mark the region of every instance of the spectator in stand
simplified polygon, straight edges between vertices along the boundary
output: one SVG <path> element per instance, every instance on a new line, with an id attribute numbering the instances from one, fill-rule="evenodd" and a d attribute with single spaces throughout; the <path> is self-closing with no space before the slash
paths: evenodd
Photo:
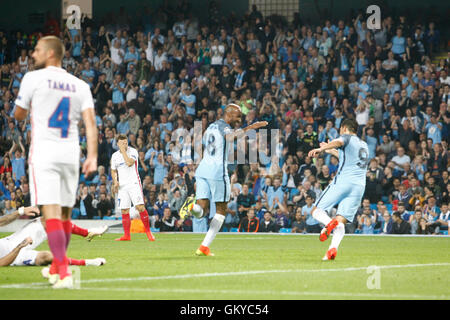
<path id="1" fill-rule="evenodd" d="M 360 222 L 358 223 L 362 226 L 361 233 L 364 234 L 374 234 L 374 228 L 375 224 L 370 216 L 363 214 L 360 218 Z"/>
<path id="2" fill-rule="evenodd" d="M 249 193 L 249 186 L 245 184 L 242 187 L 242 192 L 237 198 L 238 213 L 241 220 L 246 217 L 248 212 L 250 208 L 255 204 L 254 195 Z"/>
<path id="3" fill-rule="evenodd" d="M 302 210 L 302 214 L 305 218 L 306 230 L 307 233 L 320 233 L 321 229 L 322 229 L 318 221 L 314 219 L 311 213 L 313 206 L 313 201 L 312 197 L 308 196 L 306 198 L 306 203 L 303 207 Z"/>
<path id="4" fill-rule="evenodd" d="M 303 208 L 298 208 L 296 209 L 295 218 L 292 223 L 292 233 L 304 233 L 306 228 L 305 217 L 303 214 L 302 209 Z"/>
<path id="5" fill-rule="evenodd" d="M 77 197 L 77 199 L 75 207 L 80 208 L 80 219 L 93 219 L 93 217 L 97 215 L 93 206 L 93 200 L 94 200 L 93 196 L 89 193 L 88 188 L 88 186 L 84 185 L 80 185 L 80 191 Z"/>
<path id="6" fill-rule="evenodd" d="M 410 234 L 411 232 L 411 227 L 409 223 L 401 218 L 401 213 L 397 211 L 392 214 L 392 218 L 393 222 L 392 227 L 390 234 Z"/>
<path id="7" fill-rule="evenodd" d="M 161 232 L 168 232 L 175 231 L 176 227 L 175 225 L 176 221 L 176 218 L 172 216 L 171 211 L 169 207 L 166 207 L 163 212 L 163 216 L 155 222 L 155 227 L 160 229 Z"/>
<path id="8" fill-rule="evenodd" d="M 274 212 L 283 207 L 292 214 L 305 206 L 307 194 L 316 199 L 339 169 L 335 158 L 325 155 L 313 160 L 305 155 L 322 142 L 337 136 L 342 118 L 356 118 L 360 126 L 360 135 L 369 144 L 371 162 L 367 178 L 365 195 L 373 203 L 396 204 L 395 200 L 407 201 L 407 210 L 415 210 L 421 204 L 430 224 L 440 217 L 436 208 L 434 217 L 428 210 L 428 199 L 435 197 L 436 207 L 448 202 L 448 140 L 449 64 L 448 57 L 432 63 L 441 44 L 445 44 L 449 38 L 436 27 L 438 16 L 429 14 L 425 8 L 422 15 L 431 17 L 425 27 L 402 10 L 399 14 L 387 9 L 383 13 L 382 30 L 369 30 L 361 16 L 351 16 L 334 24 L 324 18 L 325 23 L 315 22 L 308 27 L 270 17 L 263 18 L 257 9 L 237 19 L 212 5 L 210 26 L 200 28 L 198 18 L 190 6 L 182 6 L 174 19 L 164 19 L 166 8 L 162 6 L 155 11 L 160 13 L 152 25 L 123 11 L 110 13 L 108 25 L 99 25 L 84 19 L 79 30 L 60 30 L 66 49 L 62 65 L 68 72 L 87 81 L 93 90 L 99 133 L 99 164 L 104 166 L 107 181 L 109 176 L 109 157 L 117 148 L 114 137 L 119 133 L 131 135 L 129 143 L 144 154 L 139 170 L 148 207 L 153 209 L 161 193 L 163 203 L 175 180 L 182 178 L 190 195 L 195 191 L 194 173 L 200 156 L 193 145 L 177 141 L 176 130 L 192 135 L 197 121 L 201 121 L 203 130 L 211 123 L 223 117 L 223 110 L 229 102 L 240 105 L 245 115 L 241 122 L 243 126 L 256 121 L 269 121 L 268 129 L 280 129 L 280 144 L 273 155 L 269 144 L 266 152 L 260 152 L 262 161 L 258 164 L 233 164 L 228 167 L 235 186 L 249 184 L 256 201 L 262 199 L 257 215 L 260 220 L 264 219 L 264 205 Z M 28 189 L 28 166 L 22 159 L 30 149 L 32 135 L 30 118 L 16 124 L 12 117 L 19 85 L 26 73 L 36 68 L 27 50 L 33 49 L 36 40 L 25 41 L 9 36 L 11 30 L 6 30 L 0 37 L 0 200 L 15 198 L 15 188 Z M 237 194 L 229 204 L 230 222 L 238 217 Z M 89 196 L 99 211 L 101 192 L 97 190 Z M 189 221 L 177 221 L 175 230 L 189 230 Z M 19 146 L 20 156 L 7 155 L 14 143 Z M 76 209 L 86 214 L 86 204 L 79 200 Z M 81 127 L 80 145 L 85 141 L 85 129 Z M 54 20 L 50 20 L 44 27 L 54 29 Z M 157 207 L 156 211 L 162 218 L 164 206 Z M 180 200 L 170 206 L 175 212 Z M 417 187 L 422 189 L 420 197 L 416 191 Z M 80 176 L 80 186 L 86 181 Z M 403 191 L 405 183 L 409 197 Z M 444 19 L 446 12 L 438 12 Z M 86 151 L 82 148 L 82 162 Z M 30 34 L 19 34 L 29 38 Z M 183 176 L 175 178 L 177 172 Z M 260 183 L 270 179 L 271 183 Z"/>
<path id="9" fill-rule="evenodd" d="M 264 214 L 263 218 L 260 223 L 259 227 L 258 232 L 263 232 L 274 233 L 278 232 L 278 228 L 273 218 L 271 213 L 268 211 L 267 210 Z"/>
<path id="10" fill-rule="evenodd" d="M 416 235 L 420 226 L 420 220 L 423 218 L 422 211 L 419 206 L 419 209 L 416 209 L 413 215 L 411 215 L 409 219 L 409 223 L 411 226 L 411 233 Z"/>
<path id="11" fill-rule="evenodd" d="M 434 234 L 438 234 L 441 232 L 448 231 L 450 228 L 450 222 L 449 224 L 450 218 L 450 212 L 449 208 L 448 203 L 443 203 L 440 210 L 441 212 L 439 216 L 434 225 L 435 227 Z"/>
<path id="12" fill-rule="evenodd" d="M 260 226 L 260 222 L 258 218 L 256 217 L 255 216 L 255 212 L 253 208 L 252 208 L 247 211 L 247 216 L 242 219 L 240 223 L 238 228 L 239 232 L 258 232 L 259 226 Z"/>
<path id="13" fill-rule="evenodd" d="M 416 232 L 416 234 L 427 235 L 432 234 L 432 230 L 428 224 L 427 225 L 427 220 L 424 218 L 420 218 L 419 222 L 419 226 Z"/>

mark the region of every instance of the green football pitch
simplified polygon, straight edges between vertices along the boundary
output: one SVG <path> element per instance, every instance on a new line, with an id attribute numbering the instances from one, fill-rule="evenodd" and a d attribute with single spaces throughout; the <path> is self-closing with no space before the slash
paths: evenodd
<path id="1" fill-rule="evenodd" d="M 321 261 L 330 240 L 325 243 L 320 242 L 317 235 L 218 234 L 211 247 L 214 257 L 198 257 L 193 254 L 203 239 L 204 234 L 174 233 L 156 233 L 156 242 L 149 242 L 143 234 L 132 234 L 132 242 L 114 242 L 118 234 L 109 233 L 90 242 L 76 236 L 72 237 L 68 255 L 75 259 L 103 257 L 108 261 L 103 267 L 79 267 L 79 289 L 69 290 L 53 290 L 40 275 L 41 267 L 5 267 L 0 269 L 0 299 L 125 299 L 178 300 L 243 299 L 247 300 L 316 299 L 450 299 L 450 237 L 413 237 L 345 236 L 335 261 Z M 37 249 L 49 250 L 45 242 Z M 2 238 L 8 234 L 0 234 Z"/>

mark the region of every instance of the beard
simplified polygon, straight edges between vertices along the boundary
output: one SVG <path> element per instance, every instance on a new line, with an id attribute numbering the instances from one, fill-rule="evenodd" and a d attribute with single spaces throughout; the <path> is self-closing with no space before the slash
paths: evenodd
<path id="1" fill-rule="evenodd" d="M 35 62 L 34 65 L 35 70 L 37 70 L 45 68 L 45 61 L 43 62 L 39 62 L 35 60 L 33 61 Z"/>

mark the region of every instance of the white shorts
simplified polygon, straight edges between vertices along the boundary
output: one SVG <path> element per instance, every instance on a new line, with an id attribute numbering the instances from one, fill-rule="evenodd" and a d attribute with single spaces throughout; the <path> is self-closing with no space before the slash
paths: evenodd
<path id="1" fill-rule="evenodd" d="M 79 164 L 71 164 L 61 163 L 57 164 L 53 163 L 33 163 L 29 165 L 29 177 L 30 185 L 31 205 L 43 205 L 58 204 L 64 207 L 73 207 L 75 203 L 79 177 Z M 41 152 L 46 152 L 45 150 Z"/>
<path id="2" fill-rule="evenodd" d="M 144 204 L 144 199 L 142 189 L 139 183 L 136 183 L 128 185 L 122 186 L 119 187 L 118 196 L 118 204 L 120 209 L 130 209 L 133 203 L 133 206 L 142 205 Z"/>

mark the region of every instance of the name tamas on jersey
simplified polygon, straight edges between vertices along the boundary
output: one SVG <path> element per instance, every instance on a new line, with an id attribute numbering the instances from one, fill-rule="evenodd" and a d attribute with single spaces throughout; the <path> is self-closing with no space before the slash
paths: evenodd
<path id="1" fill-rule="evenodd" d="M 75 93 L 76 91 L 76 85 L 72 83 L 67 83 L 59 81 L 52 80 L 48 79 L 48 87 L 49 89 L 53 89 Z"/>
<path id="2" fill-rule="evenodd" d="M 68 73 L 64 69 L 52 66 L 28 72 L 23 77 L 15 104 L 20 107 L 30 112 L 30 116 L 32 128 L 32 139 L 29 157 L 29 162 L 79 163 L 79 136 L 78 125 L 84 111 L 95 108 L 89 85 L 84 81 Z M 38 150 L 49 150 L 49 152 L 32 152 Z"/>

